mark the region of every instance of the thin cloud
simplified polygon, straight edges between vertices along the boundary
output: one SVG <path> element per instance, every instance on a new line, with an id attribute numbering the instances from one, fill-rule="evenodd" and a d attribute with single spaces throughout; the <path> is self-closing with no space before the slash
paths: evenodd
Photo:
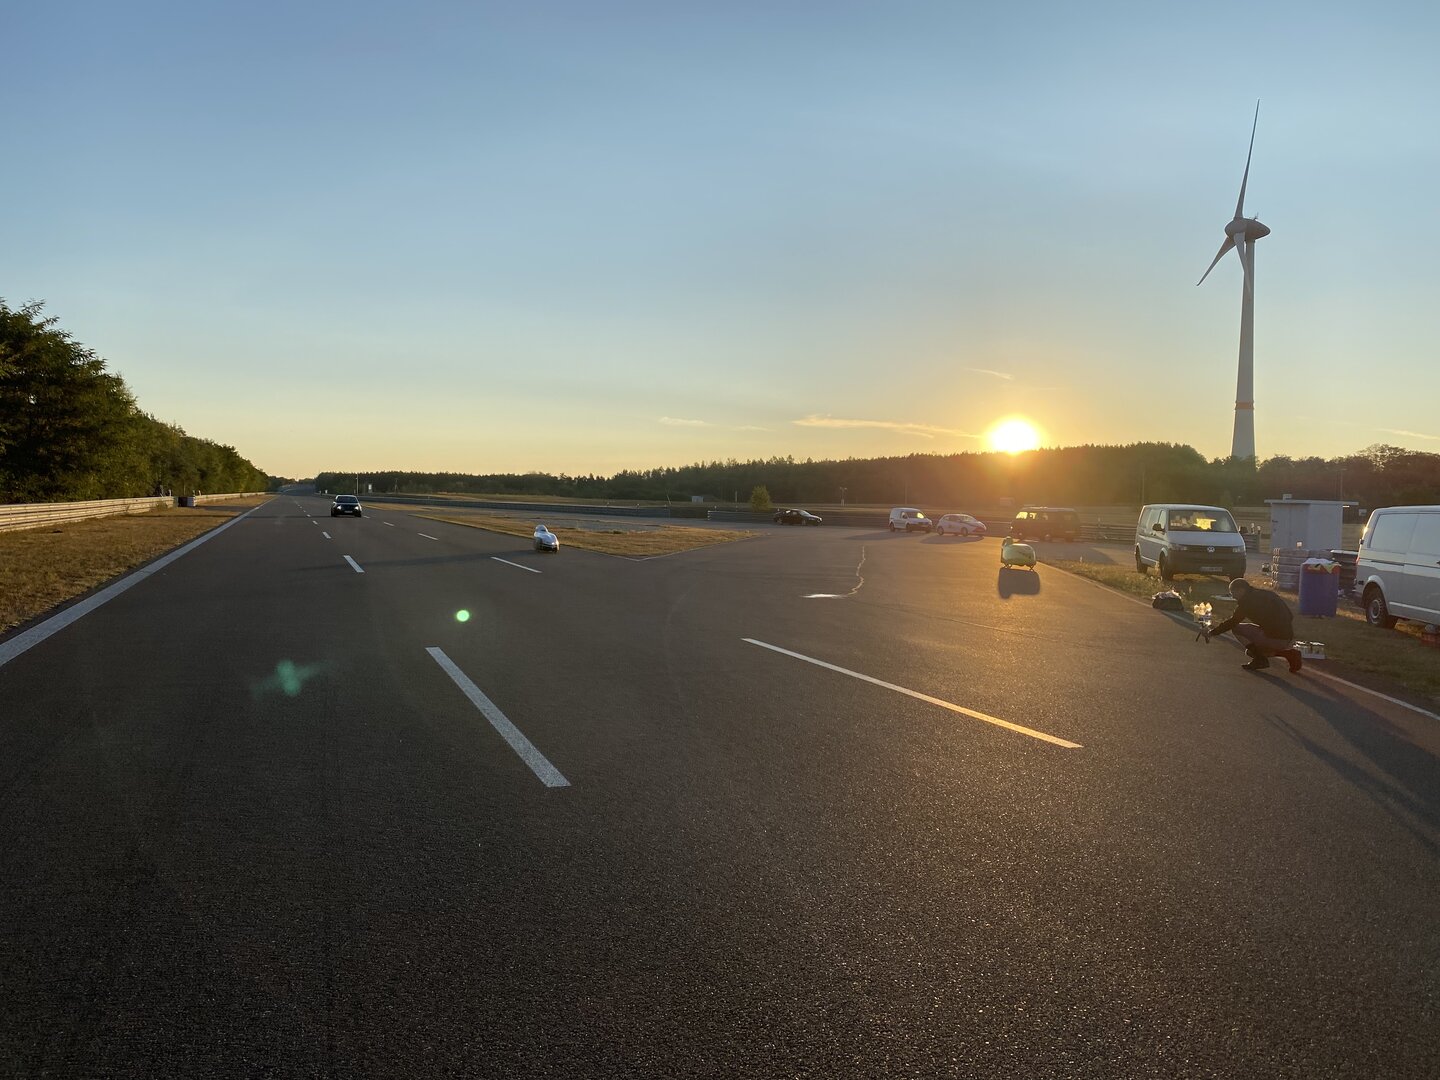
<path id="1" fill-rule="evenodd" d="M 1401 429 L 1378 429 L 1386 433 L 1432 441 L 1440 441 L 1440 435 L 1420 433 Z"/>
<path id="2" fill-rule="evenodd" d="M 963 369 L 969 372 L 991 376 L 1003 380 L 1010 381 L 1014 379 L 1014 374 L 988 369 L 972 368 Z"/>
<path id="3" fill-rule="evenodd" d="M 881 429 L 928 439 L 943 436 L 970 438 L 980 438 L 981 436 L 960 430 L 921 424 L 881 420 L 840 418 L 813 415 L 793 420 L 792 424 L 799 426 L 833 429 Z"/>
<path id="4" fill-rule="evenodd" d="M 698 419 L 677 418 L 665 416 L 658 418 L 657 422 L 666 426 L 681 427 L 708 428 L 719 430 L 739 431 L 743 432 L 754 431 L 771 431 L 771 428 L 752 425 L 724 425 Z"/>

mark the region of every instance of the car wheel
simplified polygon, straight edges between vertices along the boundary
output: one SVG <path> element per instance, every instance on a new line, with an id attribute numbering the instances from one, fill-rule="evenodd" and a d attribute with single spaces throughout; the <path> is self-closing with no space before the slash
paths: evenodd
<path id="1" fill-rule="evenodd" d="M 1169 564 L 1164 554 L 1159 557 L 1157 564 L 1157 568 L 1163 580 L 1168 581 L 1173 581 L 1175 577 L 1175 573 Z"/>
<path id="2" fill-rule="evenodd" d="M 1382 591 L 1377 587 L 1372 586 L 1364 593 L 1366 619 L 1373 626 L 1388 629 L 1393 628 L 1397 621 L 1397 617 L 1390 614 Z"/>

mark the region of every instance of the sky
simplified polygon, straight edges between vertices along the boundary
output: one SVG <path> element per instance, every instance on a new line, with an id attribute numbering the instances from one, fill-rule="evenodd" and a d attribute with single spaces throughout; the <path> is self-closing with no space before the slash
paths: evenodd
<path id="1" fill-rule="evenodd" d="M 1255 401 L 1258 456 L 1340 456 L 1379 442 L 1440 453 L 1440 364 L 1437 360 L 1440 139 L 1440 8 L 1427 4 L 742 2 L 310 3 L 78 3 L 0 4 L 6 156 L 0 172 L 0 295 L 12 306 L 34 300 L 125 378 L 146 412 L 233 447 L 268 473 L 303 478 L 322 470 L 600 473 L 739 457 L 833 458 L 988 450 L 987 433 L 1005 417 L 1028 418 L 1046 445 L 1177 441 L 1213 458 L 1230 452 L 1243 270 L 1233 253 L 1197 288 L 1233 214 L 1257 100 L 1261 103 L 1245 209 L 1273 229 L 1256 247 Z"/>

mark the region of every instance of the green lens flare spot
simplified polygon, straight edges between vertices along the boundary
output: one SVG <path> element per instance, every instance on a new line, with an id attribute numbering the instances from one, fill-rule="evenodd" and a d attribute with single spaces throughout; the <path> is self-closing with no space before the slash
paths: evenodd
<path id="1" fill-rule="evenodd" d="M 462 609 L 457 611 L 455 617 L 457 621 L 462 623 L 467 622 L 470 618 L 470 614 L 468 610 Z"/>

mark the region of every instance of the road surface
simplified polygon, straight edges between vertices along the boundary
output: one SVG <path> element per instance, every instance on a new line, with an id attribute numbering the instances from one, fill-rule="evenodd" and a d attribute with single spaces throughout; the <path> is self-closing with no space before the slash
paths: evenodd
<path id="1" fill-rule="evenodd" d="M 1055 569 L 1000 571 L 996 543 L 842 528 L 762 529 L 762 537 L 642 562 L 571 550 L 540 556 L 520 540 L 389 511 L 331 520 L 323 498 L 278 497 L 0 668 L 0 1074 L 21 1076 L 1012 1077 L 1432 1077 L 1440 1073 L 1440 723 L 1305 672 L 1244 673 L 1238 648 L 1202 644 L 1165 616 Z"/>

